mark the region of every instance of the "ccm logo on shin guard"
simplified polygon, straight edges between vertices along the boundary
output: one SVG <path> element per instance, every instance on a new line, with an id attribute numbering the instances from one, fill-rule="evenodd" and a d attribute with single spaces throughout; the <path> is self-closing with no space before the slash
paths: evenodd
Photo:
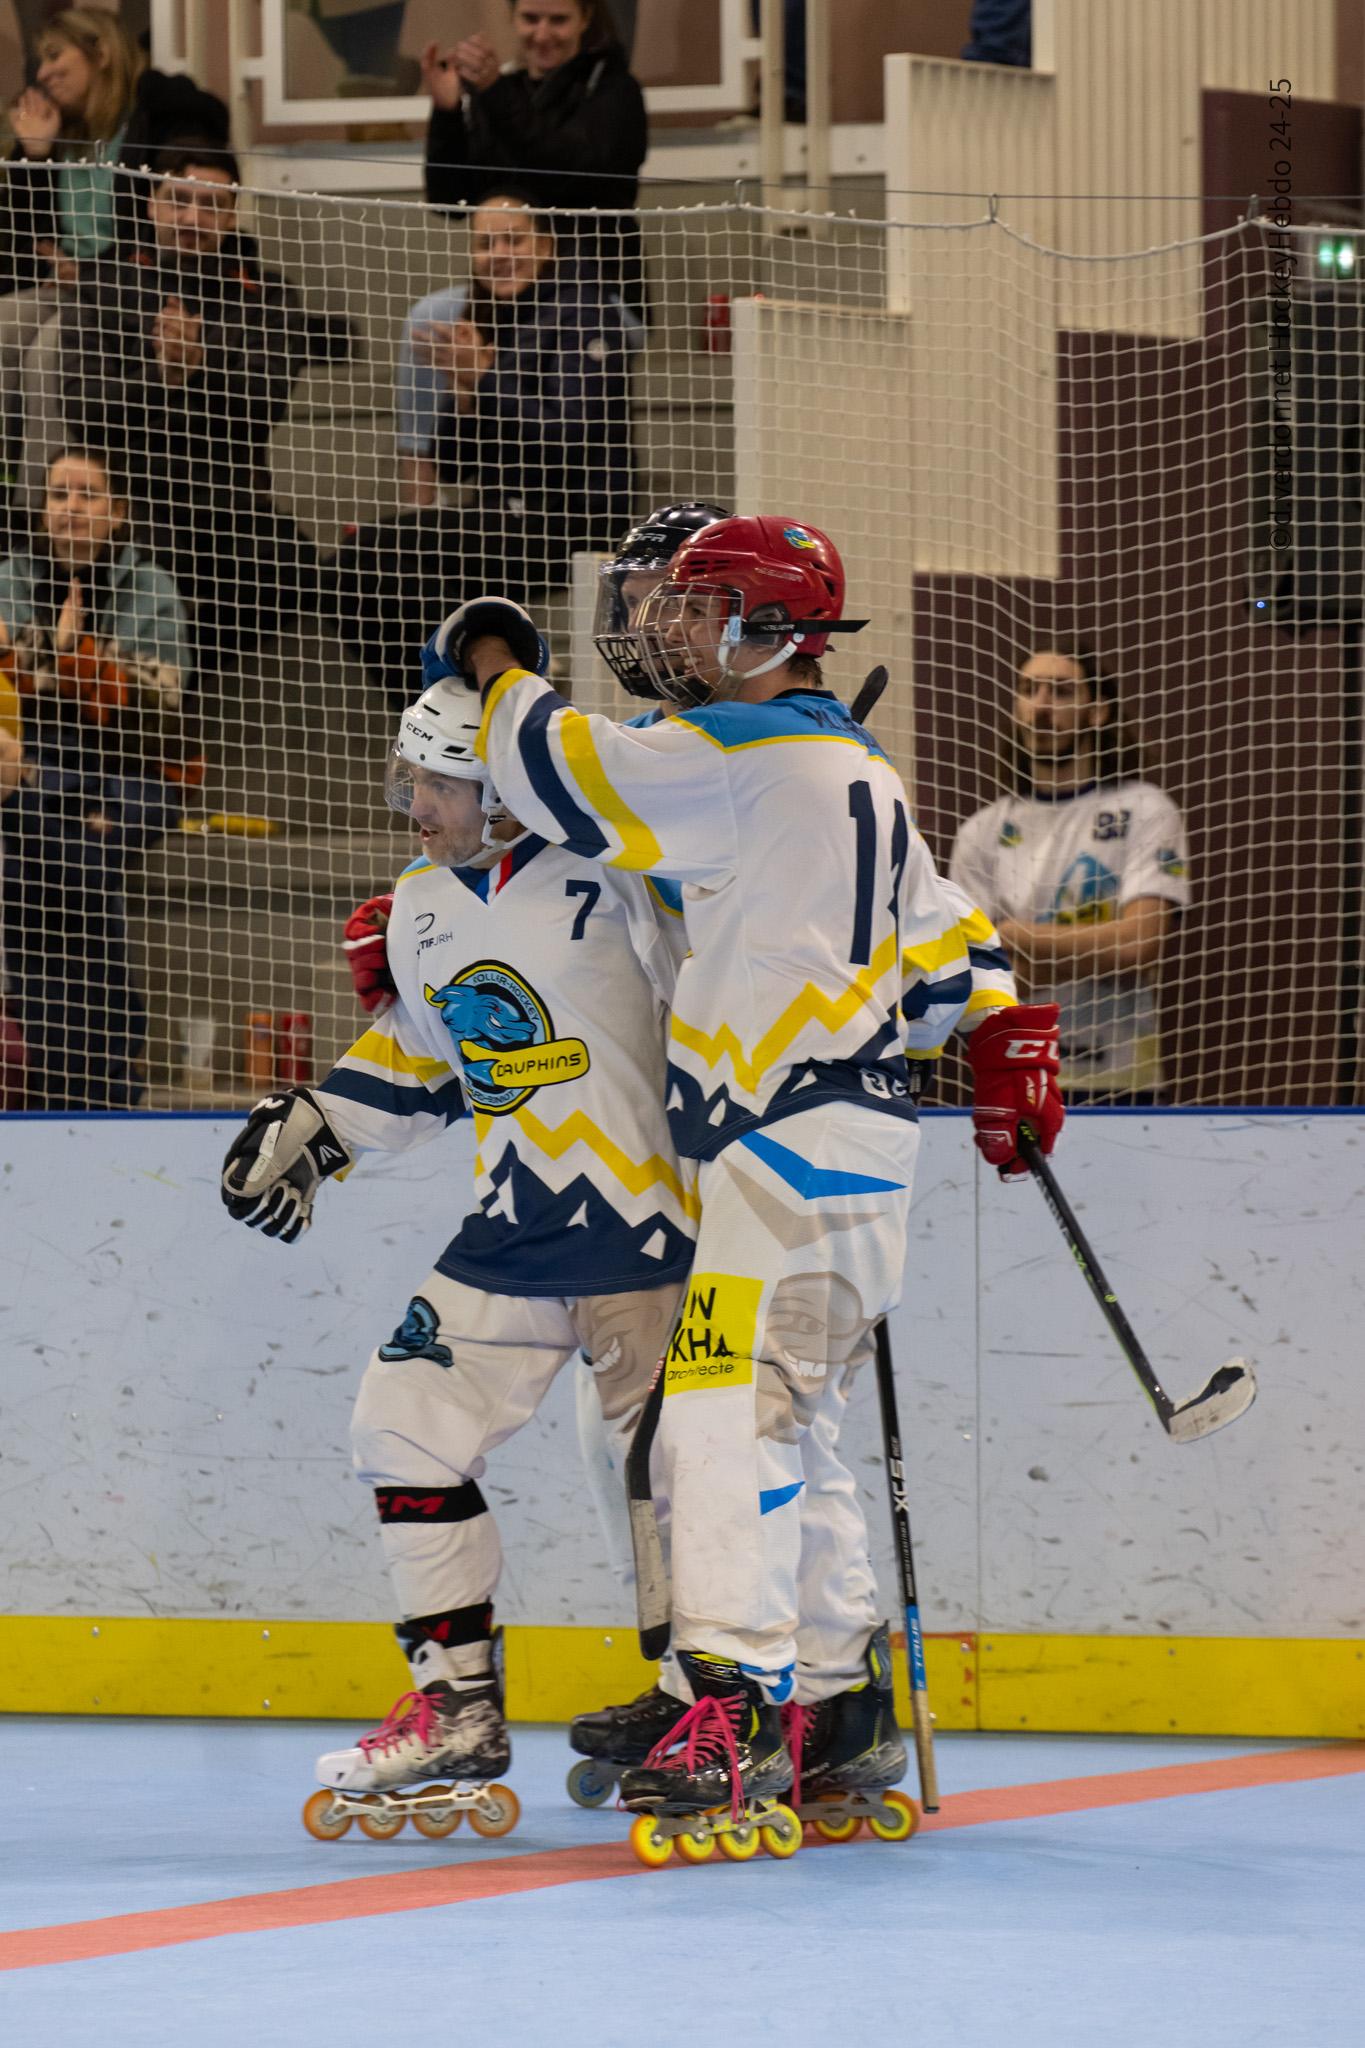
<path id="1" fill-rule="evenodd" d="M 461 1522 L 487 1512 L 485 1500 L 477 1484 L 471 1481 L 454 1488 L 422 1490 L 412 1490 L 395 1487 L 375 1488 L 376 1505 L 381 1523 L 406 1522 Z"/>

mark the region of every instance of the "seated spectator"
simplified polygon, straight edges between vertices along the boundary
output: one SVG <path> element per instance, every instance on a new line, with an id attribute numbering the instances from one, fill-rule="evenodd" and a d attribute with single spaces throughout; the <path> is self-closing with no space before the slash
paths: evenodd
<path id="1" fill-rule="evenodd" d="M 512 23 L 522 62 L 504 71 L 490 40 L 478 33 L 444 50 L 431 43 L 422 54 L 422 80 L 432 99 L 426 158 L 426 196 L 431 205 L 445 207 L 476 203 L 508 187 L 509 180 L 539 207 L 593 209 L 608 216 L 579 226 L 580 256 L 596 255 L 605 285 L 638 315 L 645 305 L 639 223 L 614 209 L 633 208 L 649 139 L 643 93 L 613 32 L 603 0 L 511 0 Z"/>
<path id="2" fill-rule="evenodd" d="M 135 517 L 192 601 L 204 664 L 255 640 L 301 603 L 315 584 L 316 553 L 291 519 L 275 510 L 270 495 L 268 444 L 305 362 L 318 352 L 317 335 L 291 284 L 261 262 L 258 246 L 237 224 L 236 161 L 192 138 L 170 145 L 157 159 L 158 176 L 143 183 L 146 239 L 81 283 L 63 314 L 61 326 L 61 409 L 32 424 L 34 459 L 67 432 L 86 446 L 106 450 L 129 480 Z"/>
<path id="3" fill-rule="evenodd" d="M 460 505 L 437 504 L 354 534 L 337 556 L 337 596 L 344 633 L 387 687 L 411 696 L 413 664 L 431 625 L 463 595 L 485 587 L 525 599 L 566 582 L 574 551 L 609 546 L 628 519 L 633 492 L 624 313 L 606 299 L 594 267 L 559 253 L 551 219 L 535 213 L 523 197 L 504 191 L 476 209 L 471 228 L 471 279 L 465 318 L 432 325 L 420 342 L 438 380 L 439 400 L 434 425 L 436 473 L 465 496 Z"/>
<path id="4" fill-rule="evenodd" d="M 0 790 L 3 886 L 0 890 L 0 950 L 8 985 L 6 1006 L 27 1047 L 27 1106 L 37 1110 L 127 1109 L 141 1100 L 146 1019 L 128 957 L 124 891 L 128 868 L 179 821 L 185 787 L 202 777 L 202 765 L 187 742 L 184 697 L 190 650 L 186 615 L 172 579 L 124 538 L 127 502 L 101 457 L 73 448 L 57 456 L 49 475 L 40 538 L 31 550 L 0 561 L 0 660 L 16 685 L 25 716 L 21 758 L 8 743 Z"/>
<path id="5" fill-rule="evenodd" d="M 1069 1098 L 1093 1105 L 1142 1105 L 1160 1100 L 1165 1082 L 1151 976 L 1169 932 L 1190 899 L 1185 827 L 1174 802 L 1144 777 L 1135 747 L 1118 721 L 1118 688 L 1088 650 L 1045 647 L 1025 660 L 1015 687 L 1010 750 L 1013 791 L 977 812 L 957 832 L 948 874 L 994 922 L 1028 1001 L 1060 1004 L 1062 1084 Z"/>
<path id="6" fill-rule="evenodd" d="M 58 12 L 38 35 L 36 82 L 25 89 L 9 110 L 15 139 L 0 210 L 0 339 L 0 391 L 8 434 L 16 431 L 16 414 L 55 380 L 53 321 L 63 298 L 108 253 L 138 240 L 138 197 L 118 165 L 138 166 L 170 136 L 192 130 L 226 149 L 229 118 L 225 104 L 184 77 L 149 69 L 142 53 L 118 17 L 102 7 L 77 6 Z"/>

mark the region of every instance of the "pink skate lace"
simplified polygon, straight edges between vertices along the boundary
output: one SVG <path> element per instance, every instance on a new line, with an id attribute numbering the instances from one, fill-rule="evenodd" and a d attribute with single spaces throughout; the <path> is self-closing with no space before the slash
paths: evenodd
<path id="1" fill-rule="evenodd" d="M 781 1713 L 783 1733 L 791 1758 L 793 1767 L 792 1797 L 794 1802 L 800 1800 L 802 1780 L 802 1762 L 805 1743 L 815 1719 L 815 1711 L 812 1707 L 792 1702 L 782 1708 Z"/>
<path id="2" fill-rule="evenodd" d="M 738 1725 L 746 1702 L 739 1694 L 723 1699 L 707 1695 L 685 1710 L 671 1730 L 652 1748 L 645 1760 L 645 1768 L 693 1772 L 724 1757 L 729 1762 L 731 1815 L 738 1822 L 742 1804 L 738 1747 Z"/>
<path id="3" fill-rule="evenodd" d="M 382 1754 L 395 1747 L 410 1734 L 414 1734 L 421 1743 L 428 1743 L 436 1717 L 435 1705 L 427 1694 L 419 1691 L 404 1694 L 390 1710 L 385 1720 L 378 1728 L 359 1738 L 358 1746 L 368 1759 L 372 1753 Z"/>

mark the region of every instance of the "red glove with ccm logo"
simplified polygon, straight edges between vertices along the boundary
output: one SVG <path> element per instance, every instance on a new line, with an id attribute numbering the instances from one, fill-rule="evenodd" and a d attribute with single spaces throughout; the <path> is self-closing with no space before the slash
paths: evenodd
<path id="1" fill-rule="evenodd" d="M 344 927 L 343 947 L 357 998 L 367 1014 L 383 1014 L 397 998 L 397 989 L 388 965 L 385 935 L 392 911 L 393 893 L 370 898 L 351 913 Z"/>
<path id="2" fill-rule="evenodd" d="M 987 1161 L 998 1168 L 1001 1179 L 1017 1179 L 1027 1174 L 1028 1167 L 1019 1154 L 1019 1128 L 1021 1121 L 1031 1126 L 1043 1155 L 1051 1154 L 1064 1120 L 1065 1110 L 1057 1079 L 1059 1068 L 1059 1010 L 1056 1004 L 1018 1005 L 992 1012 L 972 1033 L 966 1045 L 974 1077 L 973 1119 L 975 1144 Z"/>

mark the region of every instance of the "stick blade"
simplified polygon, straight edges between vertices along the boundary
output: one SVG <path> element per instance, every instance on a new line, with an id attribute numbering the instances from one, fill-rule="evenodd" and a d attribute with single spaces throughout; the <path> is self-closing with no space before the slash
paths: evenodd
<path id="1" fill-rule="evenodd" d="M 633 1498 L 628 1502 L 636 1575 L 637 1622 L 641 1654 L 648 1662 L 661 1658 L 668 1647 L 671 1631 L 671 1593 L 654 1506 L 651 1499 L 640 1500 Z"/>
<path id="2" fill-rule="evenodd" d="M 1172 1440 L 1183 1443 L 1198 1440 L 1235 1421 L 1248 1410 L 1256 1397 L 1257 1383 L 1252 1365 L 1244 1358 L 1232 1358 L 1220 1366 L 1200 1393 L 1174 1409 L 1166 1426 Z"/>

